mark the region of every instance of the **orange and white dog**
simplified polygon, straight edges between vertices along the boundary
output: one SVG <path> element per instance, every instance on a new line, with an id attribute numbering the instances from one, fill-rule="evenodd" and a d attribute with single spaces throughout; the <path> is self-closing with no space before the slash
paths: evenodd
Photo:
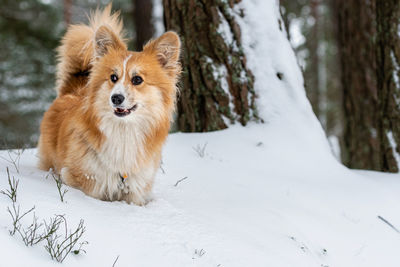
<path id="1" fill-rule="evenodd" d="M 145 204 L 149 199 L 155 175 L 159 167 L 162 147 L 167 137 L 176 100 L 177 82 L 181 69 L 179 62 L 180 50 L 180 41 L 178 35 L 173 32 L 167 32 L 157 39 L 146 44 L 141 52 L 128 51 L 122 31 L 122 23 L 118 13 L 111 14 L 111 5 L 91 15 L 89 25 L 71 25 L 66 33 L 58 50 L 57 83 L 58 96 L 45 114 L 41 126 L 41 133 L 38 146 L 40 159 L 40 168 L 44 170 L 53 169 L 61 178 L 64 183 L 81 190 L 88 195 L 103 200 L 122 200 L 139 205 Z"/>

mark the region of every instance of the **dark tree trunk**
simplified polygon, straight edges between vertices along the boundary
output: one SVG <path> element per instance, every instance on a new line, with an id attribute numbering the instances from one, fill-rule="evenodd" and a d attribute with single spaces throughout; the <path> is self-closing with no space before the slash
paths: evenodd
<path id="1" fill-rule="evenodd" d="M 63 8 L 64 14 L 64 19 L 65 27 L 69 27 L 68 26 L 71 22 L 71 12 L 72 4 L 72 0 L 63 0 L 64 10 Z"/>
<path id="2" fill-rule="evenodd" d="M 166 30 L 175 30 L 182 38 L 183 54 L 182 60 L 183 68 L 180 97 L 178 103 L 178 128 L 182 131 L 196 132 L 219 130 L 227 127 L 227 123 L 238 121 L 244 126 L 250 119 L 257 119 L 255 104 L 255 95 L 253 87 L 254 78 L 246 65 L 246 59 L 241 42 L 241 31 L 239 26 L 232 15 L 234 5 L 241 0 L 220 1 L 216 0 L 189 0 L 185 1 L 171 0 L 163 0 Z"/>
<path id="3" fill-rule="evenodd" d="M 332 4 L 335 12 L 335 16 L 337 20 L 338 46 L 341 65 L 341 77 L 343 89 L 344 119 L 344 131 L 343 140 L 344 142 L 342 158 L 344 163 L 351 168 L 364 169 L 381 170 L 380 159 L 379 130 L 378 95 L 376 73 L 377 69 L 376 62 L 376 52 L 374 38 L 376 31 L 374 24 L 375 18 L 375 6 L 373 1 L 362 1 L 332 0 Z"/>
<path id="4" fill-rule="evenodd" d="M 143 48 L 144 44 L 153 37 L 154 33 L 154 28 L 152 20 L 152 15 L 153 7 L 152 0 L 133 0 L 134 9 L 133 16 L 136 34 L 135 45 L 135 49 L 139 51 Z"/>
<path id="5" fill-rule="evenodd" d="M 291 41 L 290 26 L 291 21 L 289 18 L 289 11 L 287 3 L 288 5 L 288 0 L 279 0 L 280 14 L 282 18 L 286 31 L 288 40 Z"/>
<path id="6" fill-rule="evenodd" d="M 399 146 L 400 142 L 400 38 L 399 34 L 400 24 L 400 4 L 399 0 L 376 0 L 377 50 L 377 83 L 379 90 L 379 130 L 381 157 L 381 170 L 386 171 L 395 172 L 399 172 L 400 154 L 399 156 L 400 148 Z"/>
<path id="7" fill-rule="evenodd" d="M 308 39 L 307 38 L 306 44 L 309 49 L 310 57 L 310 63 L 307 67 L 305 71 L 305 75 L 309 78 L 309 82 L 306 85 L 306 91 L 313 108 L 313 111 L 319 119 L 321 116 L 320 103 L 321 101 L 320 96 L 321 92 L 320 83 L 320 68 L 319 43 L 321 39 L 320 30 L 320 25 L 319 10 L 320 0 L 310 0 L 311 12 L 311 16 L 314 20 L 314 24 L 311 28 L 311 33 Z"/>

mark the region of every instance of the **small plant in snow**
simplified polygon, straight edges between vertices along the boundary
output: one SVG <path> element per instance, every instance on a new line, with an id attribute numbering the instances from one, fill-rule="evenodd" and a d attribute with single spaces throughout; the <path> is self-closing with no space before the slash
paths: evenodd
<path id="1" fill-rule="evenodd" d="M 0 191 L 3 194 L 9 197 L 12 202 L 12 206 L 6 208 L 12 219 L 12 229 L 8 232 L 13 236 L 17 233 L 20 235 L 25 245 L 30 246 L 36 245 L 42 241 L 46 241 L 45 249 L 50 255 L 52 259 L 62 263 L 70 253 L 78 254 L 82 252 L 86 252 L 82 247 L 89 243 L 86 241 L 79 242 L 86 229 L 83 220 L 80 221 L 77 227 L 74 231 L 69 231 L 66 219 L 63 215 L 56 215 L 47 222 L 45 220 L 41 224 L 35 214 L 33 214 L 33 219 L 31 224 L 25 228 L 21 221 L 24 217 L 35 210 L 35 206 L 22 213 L 20 209 L 20 205 L 16 203 L 17 191 L 19 181 L 13 177 L 11 178 L 8 168 L 7 169 L 9 189 Z M 62 182 L 51 173 L 52 177 L 56 182 L 61 201 L 64 201 L 64 196 L 67 190 L 61 190 Z M 59 234 L 60 226 L 63 226 L 65 234 Z"/>
<path id="2" fill-rule="evenodd" d="M 58 229 L 60 223 L 59 223 L 51 217 L 49 225 L 45 220 L 44 223 L 39 223 L 37 218 L 34 213 L 32 222 L 26 229 L 22 227 L 21 226 L 19 230 L 18 231 L 23 241 L 26 246 L 31 246 L 35 245 L 49 237 L 49 236 L 54 234 Z M 45 226 L 43 232 L 42 230 L 43 226 Z"/>
<path id="3" fill-rule="evenodd" d="M 56 183 L 57 188 L 60 198 L 61 202 L 64 202 L 64 198 L 65 194 L 69 191 L 67 189 L 63 189 L 63 184 L 61 178 L 54 174 L 52 170 L 49 170 L 51 171 L 47 174 L 46 179 L 51 175 L 53 179 Z"/>
<path id="4" fill-rule="evenodd" d="M 0 156 L 0 158 L 1 158 L 6 161 L 12 164 L 16 170 L 18 174 L 19 172 L 19 166 L 20 158 L 23 153 L 25 149 L 23 147 L 22 149 L 12 150 L 7 150 L 8 155 L 8 159 L 4 157 Z"/>
<path id="5" fill-rule="evenodd" d="M 17 193 L 18 183 L 19 185 L 19 180 L 18 180 L 13 177 L 11 178 L 8 167 L 7 168 L 6 167 L 8 179 L 9 189 L 3 190 L 0 191 L 0 193 L 5 195 L 11 199 L 13 203 L 16 202 Z"/>
<path id="6" fill-rule="evenodd" d="M 31 246 L 35 245 L 44 240 L 57 231 L 60 223 L 57 223 L 57 220 L 50 219 L 50 223 L 48 225 L 46 222 L 42 223 L 38 223 L 38 219 L 34 213 L 32 223 L 26 228 L 24 228 L 21 222 L 21 219 L 30 213 L 34 211 L 35 207 L 33 207 L 29 210 L 20 215 L 20 206 L 13 202 L 12 209 L 8 208 L 8 211 L 12 219 L 13 223 L 13 229 L 9 231 L 10 235 L 14 236 L 16 232 L 20 235 L 22 240 L 26 246 Z M 41 229 L 45 226 L 43 230 Z"/>
<path id="7" fill-rule="evenodd" d="M 13 202 L 12 205 L 12 209 L 9 208 L 11 207 L 7 207 L 7 210 L 10 215 L 12 219 L 12 224 L 13 228 L 8 232 L 13 236 L 16 232 L 20 232 L 22 227 L 21 220 L 24 217 L 28 214 L 32 212 L 35 208 L 36 207 L 33 207 L 29 210 L 21 214 L 20 209 L 20 205 L 16 205 L 16 202 Z"/>
<path id="8" fill-rule="evenodd" d="M 54 226 L 58 229 L 61 223 L 64 223 L 65 233 L 64 235 L 59 235 L 56 230 L 51 234 L 46 237 L 47 244 L 45 246 L 46 251 L 49 253 L 52 259 L 58 262 L 63 262 L 67 256 L 71 253 L 78 254 L 82 252 L 87 253 L 82 247 L 89 243 L 86 241 L 80 242 L 78 243 L 86 229 L 84 225 L 84 221 L 81 219 L 77 227 L 74 231 L 68 231 L 68 227 L 66 219 L 62 215 L 58 215 L 52 220 Z M 52 229 L 52 223 L 45 227 L 48 231 Z"/>
<path id="9" fill-rule="evenodd" d="M 31 224 L 26 230 L 22 227 L 19 228 L 18 231 L 23 241 L 26 246 L 31 246 L 35 245 L 46 238 L 44 236 L 40 231 L 43 225 L 43 223 L 38 223 L 38 218 L 37 218 L 34 213 L 33 218 L 33 220 Z"/>
<path id="10" fill-rule="evenodd" d="M 205 156 L 205 151 L 207 146 L 207 142 L 202 146 L 198 144 L 197 143 L 196 147 L 192 147 L 195 152 L 202 158 Z"/>

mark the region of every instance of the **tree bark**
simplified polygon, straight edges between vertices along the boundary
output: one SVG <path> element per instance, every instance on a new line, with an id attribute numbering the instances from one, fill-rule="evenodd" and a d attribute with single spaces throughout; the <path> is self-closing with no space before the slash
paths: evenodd
<path id="1" fill-rule="evenodd" d="M 376 74 L 377 70 L 376 61 L 376 52 L 374 38 L 376 31 L 374 24 L 375 18 L 375 5 L 373 1 L 360 1 L 332 0 L 332 3 L 337 21 L 338 36 L 337 37 L 341 68 L 341 78 L 343 89 L 344 127 L 343 142 L 344 140 L 342 159 L 345 164 L 351 168 L 364 169 L 381 170 L 380 156 L 381 150 L 379 143 L 379 131 L 378 127 L 379 115 L 378 95 Z"/>
<path id="2" fill-rule="evenodd" d="M 134 8 L 133 17 L 135 28 L 136 33 L 135 46 L 135 50 L 141 51 L 145 43 L 153 37 L 154 33 L 154 26 L 152 20 L 153 0 L 133 0 L 133 4 Z"/>
<path id="3" fill-rule="evenodd" d="M 310 0 L 311 12 L 311 16 L 314 20 L 314 24 L 311 28 L 311 33 L 309 37 L 306 42 L 306 44 L 309 48 L 310 58 L 310 64 L 306 68 L 305 73 L 309 78 L 309 83 L 306 84 L 306 89 L 308 96 L 313 108 L 314 112 L 319 119 L 321 117 L 320 102 L 321 102 L 320 95 L 321 91 L 320 84 L 320 69 L 319 44 L 320 40 L 322 39 L 320 35 L 320 27 L 319 8 L 320 0 Z"/>
<path id="4" fill-rule="evenodd" d="M 379 89 L 379 132 L 381 156 L 380 162 L 382 171 L 399 172 L 400 156 L 400 97 L 400 4 L 399 0 L 387 0 L 385 1 L 375 0 L 376 4 L 377 46 L 376 45 L 377 63 L 377 85 Z"/>
<path id="5" fill-rule="evenodd" d="M 211 131 L 227 128 L 227 124 L 238 121 L 244 126 L 249 120 L 258 118 L 255 105 L 255 93 L 253 87 L 254 77 L 246 65 L 246 59 L 241 42 L 241 30 L 233 15 L 233 6 L 241 0 L 222 1 L 218 0 L 189 0 L 185 1 L 171 0 L 163 0 L 165 25 L 167 30 L 174 30 L 182 37 L 183 55 L 182 60 L 183 68 L 178 105 L 178 127 L 180 131 L 195 132 Z"/>
<path id="6" fill-rule="evenodd" d="M 71 22 L 71 12 L 72 4 L 72 0 L 63 0 L 64 10 L 64 20 L 66 29 Z"/>

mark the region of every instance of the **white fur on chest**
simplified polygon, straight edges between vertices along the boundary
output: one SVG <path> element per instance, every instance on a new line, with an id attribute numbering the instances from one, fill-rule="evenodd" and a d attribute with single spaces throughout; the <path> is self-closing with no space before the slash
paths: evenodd
<path id="1" fill-rule="evenodd" d="M 96 185 L 93 191 L 93 195 L 98 198 L 106 197 L 111 200 L 126 200 L 129 202 L 144 202 L 147 198 L 146 194 L 149 193 L 145 189 L 151 184 L 158 168 L 158 163 L 153 160 L 147 166 L 140 166 L 140 158 L 144 157 L 145 134 L 145 130 L 142 126 L 136 128 L 134 123 L 130 122 L 111 120 L 104 120 L 100 125 L 100 129 L 106 138 L 95 157 L 90 156 L 85 163 L 87 169 L 96 181 Z M 120 175 L 126 174 L 129 176 L 122 182 Z"/>
<path id="2" fill-rule="evenodd" d="M 139 159 L 144 156 L 144 144 L 145 134 L 142 129 L 141 129 L 130 122 L 118 121 L 108 121 L 100 125 L 100 131 L 105 135 L 105 140 L 99 152 L 99 157 L 102 162 L 107 168 L 116 172 L 125 173 L 131 172 L 132 169 L 136 169 L 140 167 L 138 164 Z"/>

